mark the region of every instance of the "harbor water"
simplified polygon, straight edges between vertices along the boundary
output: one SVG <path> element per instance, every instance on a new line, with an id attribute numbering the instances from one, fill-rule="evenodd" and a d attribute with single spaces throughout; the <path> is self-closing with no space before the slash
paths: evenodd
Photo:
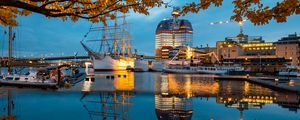
<path id="1" fill-rule="evenodd" d="M 295 93 L 284 91 L 278 91 L 255 84 L 244 81 L 218 80 L 213 79 L 214 75 L 196 74 L 168 74 L 157 72 L 101 72 L 94 75 L 93 79 L 87 78 L 68 88 L 59 88 L 58 90 L 36 89 L 18 88 L 1 86 L 0 91 L 1 98 L 0 108 L 1 116 L 7 116 L 8 110 L 8 104 L 11 104 L 11 115 L 16 117 L 16 119 L 21 120 L 94 120 L 106 119 L 111 120 L 117 119 L 118 120 L 174 120 L 236 120 L 263 120 L 267 119 L 278 120 L 300 120 L 300 96 Z M 10 98 L 11 102 L 7 102 Z"/>

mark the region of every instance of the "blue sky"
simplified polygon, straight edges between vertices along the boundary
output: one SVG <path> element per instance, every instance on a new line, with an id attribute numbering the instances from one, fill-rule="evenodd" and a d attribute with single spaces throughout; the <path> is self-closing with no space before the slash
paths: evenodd
<path id="1" fill-rule="evenodd" d="M 21 26 L 15 27 L 16 37 L 14 52 L 14 56 L 20 57 L 41 56 L 51 56 L 72 55 L 77 52 L 80 55 L 84 55 L 85 51 L 79 43 L 82 39 L 84 35 L 88 30 L 91 24 L 85 20 L 79 20 L 78 22 L 66 21 L 56 18 L 49 19 L 39 14 L 31 14 L 30 16 L 20 17 L 17 19 Z M 233 23 L 218 25 L 210 25 L 209 22 L 224 21 L 228 20 L 232 14 L 233 6 L 230 1 L 225 1 L 221 7 L 212 7 L 205 11 L 195 14 L 189 14 L 179 18 L 189 20 L 192 24 L 194 30 L 193 41 L 194 46 L 206 45 L 215 46 L 216 41 L 224 40 L 225 37 L 230 36 L 236 36 L 239 32 L 239 27 L 237 23 Z M 133 49 L 134 48 L 138 49 L 139 54 L 154 55 L 155 41 L 155 30 L 158 23 L 165 18 L 171 17 L 172 8 L 167 8 L 164 7 L 160 8 L 155 8 L 150 10 L 150 15 L 148 16 L 134 13 L 130 13 L 127 19 L 130 25 Z M 294 15 L 287 18 L 287 23 L 277 23 L 273 21 L 266 25 L 260 26 L 255 26 L 248 21 L 244 23 L 244 33 L 245 33 L 251 36 L 263 36 L 264 41 L 276 41 L 280 38 L 296 32 L 300 34 L 300 15 Z M 2 34 L 4 29 L 1 25 L 0 31 L 1 49 L 1 55 L 6 56 L 7 42 L 7 35 Z M 172 5 L 183 5 L 185 2 L 172 1 Z M 276 2 L 266 3 L 269 4 L 273 4 Z"/>

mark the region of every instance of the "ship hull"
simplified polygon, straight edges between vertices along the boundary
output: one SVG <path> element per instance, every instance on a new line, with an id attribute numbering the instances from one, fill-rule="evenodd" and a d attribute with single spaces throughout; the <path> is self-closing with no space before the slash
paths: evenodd
<path id="1" fill-rule="evenodd" d="M 151 65 L 149 67 L 150 70 L 153 71 L 162 72 L 166 65 L 166 63 L 162 61 L 152 61 Z"/>
<path id="2" fill-rule="evenodd" d="M 195 69 L 197 68 L 185 69 L 171 69 L 168 68 L 164 69 L 164 72 L 167 73 L 173 73 L 188 74 L 193 74 L 200 73 Z"/>
<path id="3" fill-rule="evenodd" d="M 130 58 L 126 58 L 114 59 L 110 56 L 105 56 L 104 58 L 100 59 L 98 59 L 94 57 L 92 57 L 93 63 L 93 67 L 95 71 L 124 71 L 129 70 L 133 68 L 134 68 L 134 59 Z"/>

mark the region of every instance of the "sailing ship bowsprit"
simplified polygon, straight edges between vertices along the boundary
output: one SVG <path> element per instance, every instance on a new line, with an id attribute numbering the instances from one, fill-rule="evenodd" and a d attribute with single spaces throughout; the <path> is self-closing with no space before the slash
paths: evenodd
<path id="1" fill-rule="evenodd" d="M 131 69 L 135 68 L 134 67 L 134 59 L 131 52 L 130 34 L 128 29 L 128 25 L 126 21 L 126 16 L 125 15 L 121 16 L 117 16 L 114 20 L 108 20 L 107 23 L 103 24 L 103 26 L 99 27 L 92 27 L 90 28 L 88 33 L 84 36 L 84 39 L 80 42 L 83 47 L 88 53 L 92 60 L 94 69 L 96 71 L 121 71 Z M 90 47 L 87 46 L 88 43 L 93 43 L 94 46 L 96 42 L 97 43 L 98 51 L 94 50 Z M 91 40 L 91 36 L 94 32 L 94 35 L 96 32 L 96 37 L 94 36 Z M 122 23 L 120 25 L 118 22 L 119 19 L 122 19 Z M 112 23 L 114 25 L 108 25 Z"/>

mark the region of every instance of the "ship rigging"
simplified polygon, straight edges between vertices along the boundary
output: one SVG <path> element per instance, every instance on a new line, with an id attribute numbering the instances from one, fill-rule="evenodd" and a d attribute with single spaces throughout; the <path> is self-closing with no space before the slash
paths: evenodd
<path id="1" fill-rule="evenodd" d="M 93 64 L 94 69 L 100 71 L 109 71 L 124 70 L 133 69 L 134 67 L 134 60 L 132 57 L 130 38 L 130 33 L 128 28 L 128 24 L 126 20 L 126 15 L 120 16 L 119 15 L 118 17 L 116 12 L 114 16 L 117 16 L 114 20 L 107 20 L 107 22 L 102 24 L 104 26 L 96 27 L 91 26 L 87 34 L 86 34 L 81 42 L 81 44 L 83 47 L 88 53 L 91 58 L 92 58 Z M 94 43 L 91 45 L 97 45 L 98 50 L 94 50 L 90 47 L 88 47 L 89 42 L 90 43 Z M 122 19 L 122 23 L 120 25 L 118 22 L 119 19 Z M 100 46 L 99 44 L 95 44 L 95 42 L 99 43 L 100 41 Z"/>

